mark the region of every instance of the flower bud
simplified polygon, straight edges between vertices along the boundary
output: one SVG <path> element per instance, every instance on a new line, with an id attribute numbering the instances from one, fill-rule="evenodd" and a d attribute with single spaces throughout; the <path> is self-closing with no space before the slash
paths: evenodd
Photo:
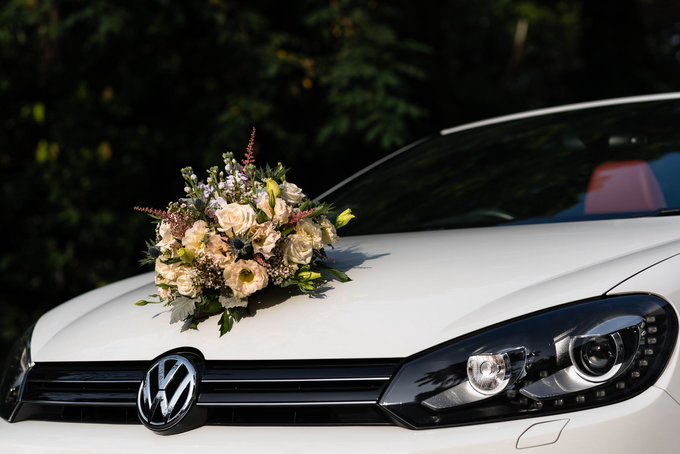
<path id="1" fill-rule="evenodd" d="M 322 277 L 320 273 L 311 271 L 302 271 L 304 272 L 299 272 L 297 275 L 300 279 L 310 281 L 321 278 Z"/>
<path id="2" fill-rule="evenodd" d="M 161 251 L 160 248 L 156 247 L 149 247 L 148 250 L 148 255 L 151 257 L 156 258 L 160 256 L 161 255 Z"/>
<path id="3" fill-rule="evenodd" d="M 267 192 L 270 196 L 270 198 L 279 197 L 281 193 L 280 189 L 278 185 L 273 179 L 269 178 L 267 178 L 266 183 L 266 190 Z"/>
<path id="4" fill-rule="evenodd" d="M 351 209 L 348 208 L 337 216 L 335 223 L 336 230 L 337 229 L 343 227 L 352 219 L 356 216 L 352 215 Z"/>
<path id="5" fill-rule="evenodd" d="M 181 248 L 178 250 L 178 254 L 181 259 L 183 263 L 188 264 L 192 263 L 195 258 L 195 254 L 189 249 L 185 248 Z"/>

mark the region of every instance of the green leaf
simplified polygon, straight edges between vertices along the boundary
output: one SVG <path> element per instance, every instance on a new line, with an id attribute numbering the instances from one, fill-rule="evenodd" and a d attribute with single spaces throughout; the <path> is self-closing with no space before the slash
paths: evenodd
<path id="1" fill-rule="evenodd" d="M 262 224 L 269 220 L 269 218 L 265 212 L 259 209 L 257 209 L 257 214 L 256 221 L 258 224 Z"/>
<path id="2" fill-rule="evenodd" d="M 180 257 L 175 257 L 164 260 L 166 261 L 161 260 L 161 262 L 167 265 L 171 265 L 172 264 L 182 262 L 182 258 Z"/>
<path id="3" fill-rule="evenodd" d="M 220 337 L 222 336 L 231 330 L 234 324 L 234 320 L 228 310 L 225 310 L 220 318 L 218 322 L 220 329 Z"/>
<path id="4" fill-rule="evenodd" d="M 346 275 L 348 274 L 332 268 L 320 261 L 314 261 L 314 266 L 319 268 L 328 274 L 329 274 L 341 282 L 348 282 L 352 280 Z"/>
<path id="5" fill-rule="evenodd" d="M 280 233 L 282 234 L 280 235 L 285 236 L 292 232 L 295 228 L 295 226 L 290 226 L 292 227 L 287 228 Z"/>
<path id="6" fill-rule="evenodd" d="M 313 212 L 306 216 L 306 218 L 313 218 L 324 215 L 327 215 L 333 212 L 333 205 L 324 203 L 319 205 L 315 208 Z"/>
<path id="7" fill-rule="evenodd" d="M 249 311 L 244 307 L 236 307 L 228 309 L 228 311 L 233 319 L 238 323 L 242 318 L 248 315 L 249 315 Z"/>
<path id="8" fill-rule="evenodd" d="M 324 269 L 325 272 L 331 275 L 341 282 L 345 283 L 351 281 L 351 280 L 347 275 L 347 274 L 341 271 L 330 268 L 328 268 Z"/>

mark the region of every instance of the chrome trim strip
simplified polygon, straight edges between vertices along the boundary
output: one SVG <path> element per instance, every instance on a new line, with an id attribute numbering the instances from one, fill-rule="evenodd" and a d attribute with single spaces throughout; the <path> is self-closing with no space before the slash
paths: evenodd
<path id="1" fill-rule="evenodd" d="M 348 377 L 344 378 L 323 378 L 313 379 L 315 378 L 307 379 L 203 379 L 201 383 L 283 383 L 306 382 L 335 382 L 358 381 L 388 381 L 392 377 L 370 377 L 366 378 L 358 377 Z"/>
<path id="2" fill-rule="evenodd" d="M 206 403 L 197 402 L 196 406 L 229 407 L 246 407 L 269 406 L 277 406 L 281 407 L 292 406 L 308 406 L 331 405 L 360 405 L 373 404 L 377 405 L 377 401 L 346 401 L 334 402 L 328 401 L 330 402 L 263 402 L 259 403 L 245 402 L 247 403 L 239 402 L 226 402 L 214 403 L 210 402 Z"/>
<path id="3" fill-rule="evenodd" d="M 112 383 L 121 384 L 127 383 L 139 385 L 142 380 L 58 380 L 60 379 L 50 380 L 37 379 L 33 380 L 28 380 L 28 382 L 35 383 L 53 383 L 76 384 L 114 384 Z"/>
<path id="4" fill-rule="evenodd" d="M 604 100 L 572 104 L 565 105 L 541 109 L 532 110 L 514 114 L 502 116 L 466 124 L 446 129 L 440 131 L 440 135 L 446 135 L 464 130 L 521 119 L 577 110 L 625 104 L 630 104 L 655 101 L 671 100 L 680 98 L 680 93 L 670 93 L 650 95 L 616 98 Z"/>
<path id="5" fill-rule="evenodd" d="M 22 402 L 27 404 L 50 405 L 78 406 L 94 406 L 117 407 L 126 406 L 134 407 L 136 406 L 136 402 L 90 402 L 66 401 L 52 401 L 30 400 Z"/>

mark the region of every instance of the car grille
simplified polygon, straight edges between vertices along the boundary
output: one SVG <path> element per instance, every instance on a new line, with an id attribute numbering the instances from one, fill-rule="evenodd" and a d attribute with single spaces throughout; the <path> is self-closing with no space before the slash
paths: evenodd
<path id="1" fill-rule="evenodd" d="M 197 405 L 208 409 L 208 425 L 384 425 L 393 423 L 377 403 L 387 383 L 396 370 L 399 360 L 393 359 L 375 360 L 283 361 L 207 361 L 203 368 Z M 73 422 L 125 423 L 139 423 L 136 407 L 137 392 L 150 364 L 146 362 L 112 362 L 102 363 L 85 362 L 81 363 L 38 363 L 29 372 L 22 397 L 22 403 L 15 420 L 53 420 Z"/>

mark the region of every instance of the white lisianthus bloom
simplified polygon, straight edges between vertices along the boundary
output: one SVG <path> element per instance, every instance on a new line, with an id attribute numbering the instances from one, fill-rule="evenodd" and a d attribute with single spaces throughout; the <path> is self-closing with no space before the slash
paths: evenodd
<path id="1" fill-rule="evenodd" d="M 258 227 L 254 233 L 251 242 L 253 246 L 254 253 L 260 253 L 267 259 L 273 255 L 273 250 L 281 236 L 281 233 L 273 229 L 271 222 L 266 222 Z"/>
<path id="2" fill-rule="evenodd" d="M 253 260 L 240 260 L 227 266 L 224 271 L 224 278 L 226 283 L 232 290 L 237 297 L 245 297 L 267 286 L 268 284 L 268 277 L 266 269 Z"/>
<path id="3" fill-rule="evenodd" d="M 200 292 L 200 289 L 195 286 L 193 282 L 194 272 L 190 268 L 186 267 L 181 267 L 178 276 L 176 280 L 177 289 L 180 294 L 192 298 L 196 298 Z"/>
<path id="4" fill-rule="evenodd" d="M 229 203 L 221 209 L 215 212 L 220 226 L 219 230 L 225 232 L 229 237 L 233 234 L 237 235 L 241 235 L 248 231 L 252 226 L 256 224 L 256 214 L 253 208 L 249 205 L 243 205 L 236 203 Z"/>
<path id="5" fill-rule="evenodd" d="M 230 251 L 228 245 L 223 240 L 222 236 L 213 232 L 209 237 L 209 239 L 206 248 L 207 255 L 222 268 L 234 261 L 234 256 Z"/>
<path id="6" fill-rule="evenodd" d="M 313 253 L 313 246 L 311 241 L 306 236 L 295 234 L 288 237 L 284 249 L 283 260 L 285 265 L 296 264 L 304 265 L 310 263 Z"/>
<path id="7" fill-rule="evenodd" d="M 283 182 L 279 186 L 281 193 L 281 197 L 290 203 L 294 206 L 300 203 L 305 197 L 305 196 L 301 189 L 296 185 L 292 183 L 287 182 Z"/>
<path id="8" fill-rule="evenodd" d="M 269 194 L 264 194 L 256 206 L 261 210 L 276 224 L 282 225 L 287 223 L 290 215 L 290 208 L 284 199 L 278 198 L 275 199 L 274 215 L 272 219 L 272 211 L 269 202 Z"/>
<path id="9" fill-rule="evenodd" d="M 311 219 L 304 218 L 297 222 L 296 229 L 297 234 L 303 236 L 308 239 L 311 243 L 314 249 L 319 249 L 323 246 L 322 235 L 322 230 Z"/>
<path id="10" fill-rule="evenodd" d="M 179 275 L 179 270 L 180 264 L 178 263 L 168 265 L 161 262 L 162 257 L 156 258 L 155 266 L 155 270 L 157 274 L 157 277 L 160 276 L 165 284 L 171 285 L 175 285 L 175 282 Z"/>
<path id="11" fill-rule="evenodd" d="M 194 222 L 193 226 L 187 230 L 182 240 L 182 245 L 193 252 L 197 255 L 205 248 L 204 238 L 210 233 L 206 222 L 202 220 Z"/>
<path id="12" fill-rule="evenodd" d="M 172 234 L 172 230 L 171 226 L 167 221 L 163 220 L 159 226 L 158 231 L 158 235 L 162 239 L 156 244 L 164 253 L 175 241 L 175 240 Z"/>
<path id="13" fill-rule="evenodd" d="M 337 233 L 335 226 L 325 217 L 321 217 L 319 224 L 322 232 L 322 238 L 323 244 L 332 244 L 337 243 L 340 239 Z"/>

